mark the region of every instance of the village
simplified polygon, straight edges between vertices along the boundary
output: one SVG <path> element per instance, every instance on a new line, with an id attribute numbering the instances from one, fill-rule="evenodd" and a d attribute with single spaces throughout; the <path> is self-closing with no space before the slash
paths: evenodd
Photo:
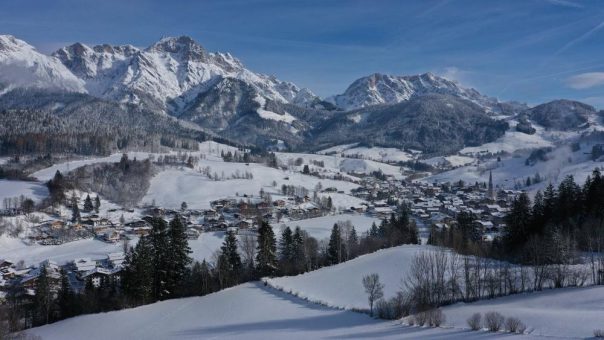
<path id="1" fill-rule="evenodd" d="M 48 208 L 48 216 L 57 216 L 36 224 L 30 231 L 28 238 L 24 242 L 50 246 L 90 238 L 109 243 L 123 243 L 123 251 L 109 253 L 99 258 L 76 258 L 63 265 L 51 260 L 45 260 L 37 265 L 25 266 L 21 259 L 0 259 L 0 302 L 5 298 L 9 289 L 16 289 L 27 295 L 33 295 L 36 281 L 40 274 L 40 268 L 46 268 L 48 276 L 58 291 L 62 269 L 68 275 L 70 287 L 75 291 L 80 291 L 88 285 L 95 287 L 119 282 L 125 255 L 131 241 L 147 235 L 151 230 L 150 219 L 158 216 L 168 221 L 178 216 L 186 224 L 188 240 L 197 240 L 203 233 L 232 231 L 236 234 L 255 234 L 261 220 L 267 221 L 273 226 L 278 226 L 284 221 L 299 221 L 329 215 L 343 215 L 342 219 L 352 215 L 363 215 L 381 220 L 388 219 L 402 207 L 408 208 L 424 242 L 428 238 L 431 228 L 448 229 L 456 223 L 457 214 L 462 211 L 471 212 L 475 218 L 474 227 L 484 242 L 491 242 L 505 230 L 504 219 L 510 203 L 520 192 L 495 188 L 491 175 L 488 183 L 465 184 L 461 181 L 454 183 L 430 183 L 423 181 L 408 181 L 381 174 L 359 176 L 358 188 L 351 190 L 351 195 L 359 199 L 360 203 L 343 209 L 334 207 L 330 194 L 345 194 L 333 187 L 317 187 L 312 195 L 301 188 L 283 186 L 279 192 L 270 194 L 261 190 L 258 195 L 245 195 L 218 199 L 210 202 L 210 209 L 189 209 L 186 202 L 182 202 L 180 209 L 169 209 L 149 204 L 137 208 L 141 218 L 126 220 L 122 214 L 118 220 L 105 217 L 98 213 L 98 206 L 90 206 L 90 196 L 77 200 L 77 214 L 73 210 L 71 215 Z M 3 215 L 25 214 L 24 210 L 2 210 Z M 114 207 L 108 211 L 115 216 L 121 212 Z M 134 209 L 122 208 L 123 213 L 134 213 Z M 81 216 L 79 206 L 83 206 Z"/>

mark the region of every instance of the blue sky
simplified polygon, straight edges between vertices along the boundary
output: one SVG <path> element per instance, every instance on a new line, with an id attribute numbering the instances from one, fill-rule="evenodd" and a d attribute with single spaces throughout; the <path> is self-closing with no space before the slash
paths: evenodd
<path id="1" fill-rule="evenodd" d="M 604 109 L 604 1 L 574 0 L 421 0 L 414 1 L 362 0 L 218 0 L 214 1 L 70 0 L 3 0 L 0 12 L 0 33 L 12 34 L 31 43 L 45 53 L 77 41 L 87 43 L 131 44 L 144 47 L 164 36 L 190 35 L 210 51 L 231 52 L 252 70 L 270 74 L 311 89 L 322 96 L 340 93 L 355 79 L 376 72 L 401 75 L 431 72 L 454 79 L 483 93 L 505 100 L 516 100 L 534 104 L 558 98 L 578 99 Z"/>

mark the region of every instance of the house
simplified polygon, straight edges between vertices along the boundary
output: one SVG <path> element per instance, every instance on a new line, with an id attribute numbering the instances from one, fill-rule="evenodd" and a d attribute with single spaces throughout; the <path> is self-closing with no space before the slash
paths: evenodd
<path id="1" fill-rule="evenodd" d="M 109 253 L 107 256 L 106 260 L 111 268 L 121 268 L 125 259 L 125 254 L 122 252 L 115 252 L 113 253 Z"/>
<path id="2" fill-rule="evenodd" d="M 92 260 L 89 258 L 78 258 L 73 261 L 73 265 L 75 266 L 75 270 L 79 272 L 85 272 L 93 269 L 97 266 L 97 262 Z"/>
<path id="3" fill-rule="evenodd" d="M 195 240 L 199 238 L 200 234 L 201 233 L 197 230 L 192 228 L 188 228 L 186 231 L 187 238 L 190 240 Z"/>
<path id="4" fill-rule="evenodd" d="M 93 286 L 97 288 L 104 284 L 108 284 L 112 282 L 117 282 L 121 281 L 121 267 L 119 268 L 110 269 L 101 267 L 97 267 L 80 275 L 80 279 L 85 281 L 89 281 Z"/>
<path id="5" fill-rule="evenodd" d="M 102 234 L 101 239 L 106 242 L 110 243 L 114 243 L 119 241 L 120 239 L 120 233 L 115 230 L 107 230 Z"/>

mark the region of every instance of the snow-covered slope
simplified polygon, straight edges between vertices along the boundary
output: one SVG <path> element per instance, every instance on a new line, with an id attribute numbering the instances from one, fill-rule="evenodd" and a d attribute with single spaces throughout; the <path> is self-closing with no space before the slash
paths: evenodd
<path id="1" fill-rule="evenodd" d="M 343 94 L 337 95 L 326 99 L 339 107 L 347 110 L 354 109 L 381 104 L 394 104 L 409 100 L 413 97 L 429 93 L 447 94 L 469 100 L 478 104 L 484 107 L 491 107 L 497 103 L 496 100 L 482 95 L 475 90 L 462 87 L 457 83 L 435 75 L 431 73 L 427 73 L 413 76 L 395 76 L 376 73 L 356 80 L 350 85 Z"/>
<path id="2" fill-rule="evenodd" d="M 446 326 L 452 326 L 458 328 L 467 328 L 466 320 L 474 313 L 485 313 L 491 311 L 496 311 L 507 317 L 516 317 L 526 324 L 527 330 L 531 335 L 548 337 L 565 338 L 592 338 L 594 329 L 603 329 L 604 313 L 604 287 L 597 286 L 595 287 L 558 289 L 533 293 L 515 295 L 489 300 L 466 304 L 461 303 L 446 307 L 443 310 L 447 319 Z"/>
<path id="3" fill-rule="evenodd" d="M 407 271 L 415 255 L 419 252 L 437 248 L 413 245 L 406 245 L 382 250 L 356 258 L 338 265 L 326 267 L 310 272 L 296 276 L 268 279 L 268 283 L 273 286 L 309 300 L 340 308 L 364 310 L 368 308 L 367 299 L 362 283 L 363 276 L 373 273 L 379 274 L 380 282 L 384 284 L 384 297 L 388 299 L 396 295 L 401 288 L 402 279 L 407 278 Z"/>
<path id="4" fill-rule="evenodd" d="M 182 109 L 200 93 L 206 91 L 218 77 L 239 79 L 250 85 L 264 98 L 282 102 L 302 102 L 313 94 L 308 90 L 301 91 L 294 83 L 280 81 L 272 76 L 255 73 L 245 68 L 240 61 L 228 53 L 214 53 L 206 51 L 202 46 L 188 36 L 163 38 L 145 49 L 138 49 L 129 45 L 123 46 L 100 45 L 92 47 L 79 43 L 60 49 L 53 54 L 58 58 L 75 74 L 86 82 L 86 87 L 91 94 L 104 98 L 137 104 L 142 103 L 149 105 L 156 104 L 161 108 L 176 112 Z"/>
<path id="5" fill-rule="evenodd" d="M 12 89 L 21 87 L 32 88 L 38 88 L 58 90 L 73 92 L 85 92 L 84 82 L 72 74 L 57 58 L 48 56 L 40 53 L 31 45 L 10 35 L 0 35 L 0 94 L 7 92 Z"/>
<path id="6" fill-rule="evenodd" d="M 164 301 L 149 305 L 121 311 L 80 316 L 29 330 L 27 333 L 39 336 L 46 340 L 71 338 L 92 340 L 99 339 L 280 339 L 399 339 L 434 338 L 447 339 L 484 339 L 487 333 L 455 329 L 406 327 L 394 322 L 379 321 L 363 314 L 333 309 L 312 304 L 290 295 L 264 286 L 259 283 L 248 283 L 205 296 Z M 489 337 L 499 338 L 510 337 L 504 334 L 495 335 Z M 518 339 L 534 338 L 528 335 Z"/>

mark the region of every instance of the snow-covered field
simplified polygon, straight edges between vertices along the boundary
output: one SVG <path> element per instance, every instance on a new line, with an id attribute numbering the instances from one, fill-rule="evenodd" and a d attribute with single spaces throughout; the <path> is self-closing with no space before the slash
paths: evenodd
<path id="1" fill-rule="evenodd" d="M 371 147 L 356 147 L 356 144 L 348 144 L 346 145 L 341 145 L 322 150 L 317 153 L 321 154 L 338 153 L 345 156 L 351 156 L 358 157 L 363 159 L 372 160 L 380 162 L 390 162 L 409 161 L 414 159 L 414 157 L 411 153 L 395 148 Z"/>
<path id="2" fill-rule="evenodd" d="M 350 214 L 342 214 L 338 215 L 332 215 L 302 220 L 286 222 L 278 225 L 280 230 L 283 226 L 288 226 L 293 229 L 297 226 L 300 226 L 302 230 L 307 231 L 312 236 L 319 240 L 329 238 L 334 224 L 338 222 L 346 221 L 350 221 L 355 228 L 358 235 L 360 235 L 371 228 L 372 223 L 375 222 L 378 226 L 380 222 L 380 219 L 369 217 L 364 215 Z"/>
<path id="3" fill-rule="evenodd" d="M 518 150 L 536 149 L 537 148 L 553 146 L 553 143 L 545 138 L 541 133 L 530 135 L 520 132 L 512 130 L 507 130 L 504 135 L 495 141 L 490 143 L 486 143 L 480 146 L 474 147 L 467 147 L 461 150 L 459 154 L 470 154 L 468 155 L 484 152 L 496 153 L 502 151 L 512 153 Z"/>
<path id="4" fill-rule="evenodd" d="M 540 161 L 533 165 L 526 165 L 525 161 L 529 156 L 529 152 L 522 153 L 506 158 L 502 158 L 501 162 L 491 160 L 481 163 L 462 167 L 428 177 L 424 180 L 431 182 L 455 182 L 461 180 L 467 183 L 488 182 L 490 170 L 493 175 L 493 180 L 496 186 L 509 189 L 513 188 L 517 182 L 524 186 L 527 177 L 533 178 L 538 172 L 543 181 L 526 189 L 533 191 L 543 188 L 551 182 L 555 185 L 561 181 L 568 175 L 573 175 L 577 183 L 582 184 L 588 175 L 598 166 L 601 170 L 604 166 L 604 161 L 595 162 L 589 159 L 590 155 L 586 152 L 591 151 L 591 147 L 583 145 L 580 150 L 573 152 L 567 147 L 560 148 L 548 155 L 549 159 L 545 161 Z"/>
<path id="5" fill-rule="evenodd" d="M 196 170 L 187 168 L 166 170 L 153 177 L 150 188 L 142 201 L 148 203 L 155 200 L 156 204 L 168 208 L 178 208 L 184 200 L 190 208 L 199 209 L 209 208 L 211 201 L 221 198 L 248 195 L 257 196 L 262 188 L 265 192 L 278 193 L 281 189 L 282 184 L 306 187 L 311 192 L 319 182 L 324 187 L 335 187 L 344 192 L 348 192 L 359 185 L 349 182 L 318 178 L 291 171 L 285 171 L 268 167 L 260 164 L 228 163 L 217 161 L 208 161 L 204 160 L 199 163 L 198 168 L 210 167 L 212 173 L 227 178 L 236 173 L 242 174 L 248 172 L 253 175 L 253 179 L 228 179 L 216 181 L 210 179 Z M 273 187 L 273 181 L 278 185 Z"/>
<path id="6" fill-rule="evenodd" d="M 312 301 L 340 308 L 351 309 L 368 309 L 367 298 L 362 285 L 363 276 L 374 273 L 380 274 L 380 282 L 384 284 L 384 298 L 391 298 L 401 289 L 401 282 L 405 277 L 411 261 L 418 252 L 425 250 L 432 249 L 432 247 L 412 245 L 405 245 L 397 247 L 381 250 L 371 254 L 364 255 L 349 261 L 333 266 L 325 267 L 318 270 L 296 276 L 268 279 L 268 283 L 272 286 Z"/>
<path id="7" fill-rule="evenodd" d="M 101 339 L 288 339 L 415 339 L 419 338 L 460 339 L 482 339 L 486 337 L 510 337 L 503 334 L 495 335 L 458 329 L 426 328 L 401 326 L 399 323 L 376 320 L 364 314 L 334 309 L 313 304 L 258 283 L 248 283 L 205 296 L 164 301 L 128 310 L 80 316 L 29 330 L 29 334 L 39 336 L 46 340 L 71 338 L 92 340 Z M 519 338 L 533 338 L 528 336 Z"/>
<path id="8" fill-rule="evenodd" d="M 64 264 L 78 258 L 85 257 L 89 257 L 93 259 L 102 259 L 109 253 L 122 251 L 122 245 L 119 243 L 108 243 L 92 239 L 87 239 L 70 242 L 59 245 L 44 245 L 34 244 L 30 245 L 26 244 L 19 238 L 12 238 L 5 235 L 0 236 L 0 258 L 8 259 L 14 261 L 23 260 L 26 265 L 37 265 L 41 262 L 47 259 L 53 260 L 60 264 Z M 130 244 L 134 245 L 137 240 L 133 240 Z"/>
<path id="9" fill-rule="evenodd" d="M 403 178 L 399 167 L 372 160 L 364 159 L 345 158 L 338 155 L 305 154 L 303 153 L 276 153 L 277 158 L 284 164 L 290 164 L 297 159 L 301 158 L 305 164 L 311 164 L 308 166 L 312 169 L 321 172 L 342 173 L 349 173 L 366 174 L 380 170 L 387 175 L 392 175 L 398 178 Z M 319 167 L 312 165 L 313 161 L 324 162 L 324 167 Z M 295 168 L 299 171 L 302 170 L 303 165 Z"/>
<path id="10" fill-rule="evenodd" d="M 443 310 L 447 319 L 446 325 L 461 328 L 467 327 L 466 320 L 474 313 L 482 313 L 496 311 L 507 317 L 517 317 L 528 326 L 527 330 L 530 334 L 551 337 L 588 338 L 593 336 L 593 329 L 604 329 L 604 286 L 558 289 L 510 296 L 466 304 L 461 303 L 446 307 Z"/>
<path id="11" fill-rule="evenodd" d="M 43 182 L 47 181 L 53 178 L 57 170 L 63 173 L 66 173 L 80 167 L 91 164 L 110 162 L 119 162 L 123 154 L 124 153 L 115 153 L 106 157 L 92 157 L 85 159 L 71 161 L 60 163 L 33 173 L 32 176 Z M 137 158 L 138 160 L 147 159 L 149 156 L 154 154 L 146 152 L 128 152 L 129 159 Z"/>
<path id="12" fill-rule="evenodd" d="M 18 181 L 6 180 L 0 179 L 0 203 L 6 198 L 13 198 L 22 196 L 38 201 L 48 196 L 48 191 L 47 187 L 43 184 L 35 182 L 23 181 Z"/>

